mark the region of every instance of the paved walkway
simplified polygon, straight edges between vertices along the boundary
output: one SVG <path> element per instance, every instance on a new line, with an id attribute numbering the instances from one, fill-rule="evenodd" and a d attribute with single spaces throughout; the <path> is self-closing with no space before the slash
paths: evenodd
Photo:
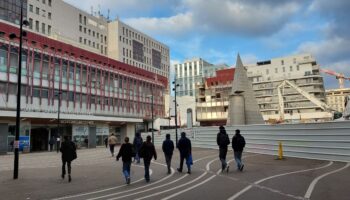
<path id="1" fill-rule="evenodd" d="M 194 164 L 192 174 L 174 172 L 168 176 L 163 155 L 158 149 L 159 159 L 151 164 L 152 174 L 150 183 L 146 183 L 143 178 L 144 173 L 142 165 L 132 165 L 132 181 L 131 185 L 126 185 L 121 172 L 122 162 L 116 162 L 105 148 L 78 150 L 78 158 L 72 165 L 72 183 L 60 178 L 60 170 L 61 166 L 60 155 L 54 152 L 24 154 L 20 155 L 20 168 L 18 180 L 12 180 L 13 155 L 0 156 L 0 189 L 1 199 L 87 199 L 91 200 L 104 199 L 165 199 L 231 199 L 247 200 L 253 199 L 279 200 L 300 199 L 335 200 L 349 199 L 350 193 L 348 187 L 350 183 L 350 167 L 348 163 L 290 158 L 283 160 L 275 160 L 273 156 L 245 153 L 243 159 L 245 163 L 244 171 L 240 172 L 235 169 L 235 164 L 232 160 L 232 152 L 228 153 L 231 170 L 227 173 L 220 173 L 220 163 L 217 157 L 219 151 L 207 149 L 193 149 Z M 172 165 L 175 170 L 178 165 L 178 153 L 176 150 Z"/>

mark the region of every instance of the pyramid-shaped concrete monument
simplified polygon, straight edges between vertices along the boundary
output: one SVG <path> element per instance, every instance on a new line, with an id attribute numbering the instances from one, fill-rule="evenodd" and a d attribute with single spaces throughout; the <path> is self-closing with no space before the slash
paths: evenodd
<path id="1" fill-rule="evenodd" d="M 242 62 L 240 57 L 238 53 L 236 64 L 232 89 L 229 99 L 229 109 L 227 121 L 227 125 L 237 125 L 260 124 L 264 124 L 264 121 L 259 109 L 253 90 L 252 85 L 247 76 L 247 72 L 245 68 L 242 63 Z"/>

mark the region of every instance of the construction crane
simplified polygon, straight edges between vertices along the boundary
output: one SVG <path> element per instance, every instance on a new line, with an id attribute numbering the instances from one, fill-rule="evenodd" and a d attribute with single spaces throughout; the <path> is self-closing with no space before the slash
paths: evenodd
<path id="1" fill-rule="evenodd" d="M 282 93 L 281 89 L 288 85 L 293 88 L 299 93 L 309 100 L 310 101 L 322 109 L 326 111 L 333 112 L 333 109 L 325 103 L 319 100 L 305 91 L 301 89 L 301 88 L 287 80 L 284 80 L 277 88 L 278 95 L 279 101 L 279 108 L 280 120 L 283 121 L 284 121 L 284 102 Z"/>
<path id="2" fill-rule="evenodd" d="M 339 83 L 339 87 L 340 89 L 344 88 L 344 84 L 345 80 L 350 80 L 350 77 L 345 77 L 344 74 L 335 72 L 331 70 L 327 69 L 320 69 L 320 71 L 329 75 L 335 76 Z"/>

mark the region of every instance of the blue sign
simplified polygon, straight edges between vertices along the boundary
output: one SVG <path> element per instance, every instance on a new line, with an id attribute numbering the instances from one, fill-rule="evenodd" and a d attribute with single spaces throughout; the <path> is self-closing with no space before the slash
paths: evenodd
<path id="1" fill-rule="evenodd" d="M 19 151 L 23 151 L 24 149 L 29 150 L 30 144 L 30 137 L 28 136 L 19 136 Z"/>

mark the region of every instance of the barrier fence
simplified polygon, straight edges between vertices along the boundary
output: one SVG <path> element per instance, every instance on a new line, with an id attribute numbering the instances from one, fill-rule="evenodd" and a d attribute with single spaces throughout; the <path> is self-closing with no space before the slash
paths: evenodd
<path id="1" fill-rule="evenodd" d="M 311 123 L 297 124 L 262 125 L 230 126 L 225 127 L 231 141 L 236 129 L 240 129 L 242 134 L 246 140 L 246 146 L 245 151 L 248 152 L 273 155 L 278 155 L 278 146 L 279 142 L 282 142 L 284 156 L 292 157 L 338 161 L 350 162 L 350 122 L 346 121 L 340 122 Z M 180 134 L 183 130 L 191 140 L 193 147 L 210 148 L 217 149 L 216 138 L 219 128 L 217 127 L 195 127 L 188 129 L 178 129 L 178 138 L 180 138 Z M 171 134 L 171 139 L 175 142 L 175 129 L 170 130 L 164 130 L 154 133 L 155 137 L 155 145 L 160 146 L 167 133 Z M 143 133 L 144 139 L 146 135 L 151 133 Z"/>

